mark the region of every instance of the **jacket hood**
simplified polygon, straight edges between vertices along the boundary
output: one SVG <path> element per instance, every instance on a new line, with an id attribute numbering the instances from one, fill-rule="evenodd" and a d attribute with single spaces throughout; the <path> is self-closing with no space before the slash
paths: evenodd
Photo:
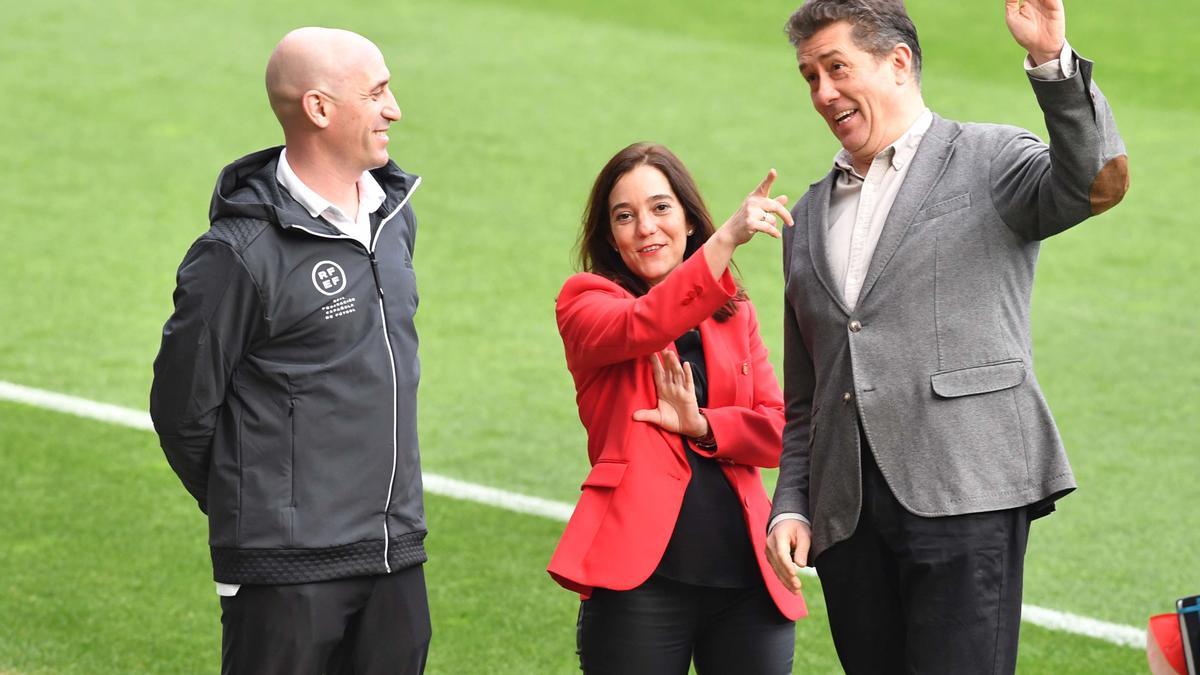
<path id="1" fill-rule="evenodd" d="M 218 177 L 210 205 L 210 223 L 222 218 L 250 218 L 267 221 L 284 228 L 300 223 L 311 225 L 314 220 L 305 208 L 289 195 L 275 177 L 280 154 L 284 146 L 275 146 L 245 156 L 227 165 Z M 389 212 L 401 204 L 419 180 L 416 176 L 403 171 L 392 160 L 382 167 L 370 171 L 387 196 L 381 208 Z M 332 226 L 318 220 L 322 226 L 332 231 Z"/>

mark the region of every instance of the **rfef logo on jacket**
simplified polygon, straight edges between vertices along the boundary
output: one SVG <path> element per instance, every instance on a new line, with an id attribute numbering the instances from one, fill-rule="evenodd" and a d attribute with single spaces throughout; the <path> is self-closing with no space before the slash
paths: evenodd
<path id="1" fill-rule="evenodd" d="M 317 290 L 327 296 L 333 296 L 345 290 L 347 282 L 344 271 L 341 266 L 334 262 L 326 260 L 318 263 L 312 269 L 312 280 Z"/>

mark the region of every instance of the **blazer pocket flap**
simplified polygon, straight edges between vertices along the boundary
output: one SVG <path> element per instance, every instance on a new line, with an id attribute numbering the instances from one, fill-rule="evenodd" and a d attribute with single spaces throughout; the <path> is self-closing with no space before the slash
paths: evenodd
<path id="1" fill-rule="evenodd" d="M 1015 387 L 1024 381 L 1026 374 L 1024 362 L 1015 360 L 968 368 L 934 373 L 931 377 L 933 391 L 940 397 L 950 398 L 997 391 Z"/>
<path id="2" fill-rule="evenodd" d="M 582 484 L 581 489 L 585 487 L 617 487 L 620 483 L 627 466 L 625 462 L 604 461 L 595 464 Z"/>
<path id="3" fill-rule="evenodd" d="M 921 210 L 914 219 L 914 223 L 932 219 L 953 212 L 970 207 L 970 193 L 963 193 L 963 194 L 941 201 Z"/>

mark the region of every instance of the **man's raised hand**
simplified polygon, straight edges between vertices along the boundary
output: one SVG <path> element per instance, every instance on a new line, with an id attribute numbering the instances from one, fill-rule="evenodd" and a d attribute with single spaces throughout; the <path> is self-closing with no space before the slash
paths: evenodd
<path id="1" fill-rule="evenodd" d="M 1036 65 L 1058 58 L 1065 43 L 1065 12 L 1062 0 L 1006 0 L 1006 23 L 1015 40 L 1029 53 Z"/>

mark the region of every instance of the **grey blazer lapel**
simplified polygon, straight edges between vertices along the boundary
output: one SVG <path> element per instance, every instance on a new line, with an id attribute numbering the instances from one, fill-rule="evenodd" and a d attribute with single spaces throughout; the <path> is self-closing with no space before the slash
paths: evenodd
<path id="1" fill-rule="evenodd" d="M 861 308 L 867 296 L 893 256 L 918 213 L 942 175 L 954 150 L 953 141 L 959 130 L 958 125 L 948 121 L 935 114 L 931 125 L 921 142 L 886 220 L 871 261 L 856 306 Z"/>
<path id="2" fill-rule="evenodd" d="M 843 298 L 842 291 L 838 288 L 829 264 L 828 247 L 828 217 L 832 186 L 838 171 L 834 169 L 820 181 L 811 187 L 807 217 L 809 245 L 812 266 L 818 279 L 840 308 L 849 316 L 850 311 Z"/>

